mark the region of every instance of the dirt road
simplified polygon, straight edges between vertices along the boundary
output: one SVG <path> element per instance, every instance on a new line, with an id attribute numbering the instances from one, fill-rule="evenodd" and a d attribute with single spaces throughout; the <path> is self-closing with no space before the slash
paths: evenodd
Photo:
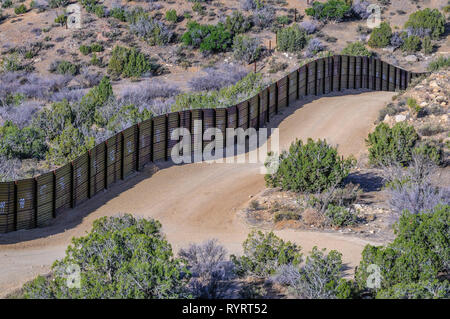
<path id="1" fill-rule="evenodd" d="M 216 238 L 225 245 L 230 253 L 240 253 L 242 243 L 250 230 L 235 213 L 250 200 L 250 197 L 265 189 L 263 175 L 259 174 L 260 164 L 219 164 L 195 163 L 181 166 L 162 167 L 155 172 L 148 168 L 78 207 L 59 216 L 49 227 L 0 235 L 0 296 L 7 294 L 38 274 L 48 272 L 53 261 L 63 256 L 65 249 L 73 236 L 80 236 L 90 229 L 93 221 L 102 216 L 109 216 L 121 213 L 131 213 L 137 216 L 152 217 L 161 221 L 163 229 L 175 251 L 191 242 L 198 242 L 211 238 Z M 364 140 L 371 129 L 379 111 L 394 94 L 389 92 L 369 92 L 359 94 L 333 97 L 329 96 L 292 105 L 274 120 L 271 125 L 279 127 L 280 144 L 284 149 L 296 138 L 326 138 L 328 142 L 337 145 L 340 153 L 345 156 L 352 154 L 358 157 L 365 152 Z M 367 242 L 357 238 L 336 234 L 288 230 L 276 231 L 280 237 L 299 243 L 307 253 L 315 244 L 321 248 L 337 249 L 343 253 L 344 262 L 352 268 L 359 263 L 361 251 Z"/>

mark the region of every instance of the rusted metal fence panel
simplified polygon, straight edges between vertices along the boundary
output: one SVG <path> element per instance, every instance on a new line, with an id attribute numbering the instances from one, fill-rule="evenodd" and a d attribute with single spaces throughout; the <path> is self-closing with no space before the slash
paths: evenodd
<path id="1" fill-rule="evenodd" d="M 354 88 L 356 89 L 360 89 L 362 86 L 362 70 L 363 72 L 362 65 L 362 58 L 360 57 L 356 57 L 355 60 L 355 79 Z"/>
<path id="2" fill-rule="evenodd" d="M 287 91 L 289 90 L 288 83 L 288 76 L 285 76 L 285 77 L 277 81 L 278 91 L 277 96 L 278 94 L 278 110 L 280 110 L 288 106 L 288 96 L 289 92 Z"/>
<path id="3" fill-rule="evenodd" d="M 171 157 L 171 153 L 174 146 L 179 143 L 179 142 L 181 138 L 173 139 L 172 140 L 172 135 L 175 130 L 180 127 L 180 115 L 178 112 L 168 113 L 168 133 L 167 140 L 168 138 L 167 146 L 168 144 L 167 153 L 169 158 Z"/>
<path id="4" fill-rule="evenodd" d="M 341 77 L 341 56 L 334 56 L 332 57 L 333 65 L 333 71 L 332 87 L 332 91 L 340 91 L 341 89 L 341 85 L 340 81 Z"/>
<path id="5" fill-rule="evenodd" d="M 288 75 L 288 80 L 289 84 L 288 91 L 289 92 L 288 103 L 290 105 L 295 102 L 298 98 L 299 97 L 298 82 L 298 70 L 295 70 Z"/>
<path id="6" fill-rule="evenodd" d="M 382 84 L 381 86 L 382 80 L 382 76 L 381 78 L 382 70 L 381 62 L 377 57 L 375 60 L 374 58 L 375 68 L 375 85 L 374 90 L 380 91 L 381 89 L 382 91 Z"/>
<path id="7" fill-rule="evenodd" d="M 316 95 L 323 95 L 324 93 L 324 89 L 323 91 L 324 85 L 324 79 L 325 75 L 324 74 L 325 70 L 324 63 L 324 59 L 322 58 L 315 61 L 316 63 L 317 68 L 316 77 Z"/>
<path id="8" fill-rule="evenodd" d="M 269 89 L 267 88 L 262 91 L 259 95 L 259 106 L 260 110 L 259 113 L 260 119 L 259 121 L 260 127 L 264 126 L 268 121 L 268 115 L 269 95 Z"/>
<path id="9" fill-rule="evenodd" d="M 59 168 L 55 170 L 55 178 L 56 182 L 55 189 L 55 214 L 58 215 L 67 209 L 71 207 L 71 203 L 72 197 L 71 199 L 72 171 L 72 166 L 70 162 L 64 166 Z"/>
<path id="10" fill-rule="evenodd" d="M 139 169 L 141 169 L 152 160 L 151 155 L 152 124 L 152 120 L 148 119 L 139 124 Z"/>
<path id="11" fill-rule="evenodd" d="M 121 160 L 122 136 L 120 133 L 108 139 L 106 144 L 107 146 L 107 163 L 106 161 L 107 167 L 107 177 L 106 175 L 107 184 L 106 182 L 107 187 L 121 179 L 121 171 L 122 165 Z"/>
<path id="12" fill-rule="evenodd" d="M 394 66 L 388 64 L 388 90 L 391 91 L 395 91 L 395 79 L 396 71 Z"/>
<path id="13" fill-rule="evenodd" d="M 73 161 L 73 205 L 76 206 L 88 199 L 89 193 L 89 171 L 88 173 L 89 167 L 89 156 L 87 152 Z"/>
<path id="14" fill-rule="evenodd" d="M 244 130 L 248 128 L 249 103 L 249 101 L 247 100 L 243 102 L 242 102 L 237 105 L 238 119 L 238 126 L 239 128 L 243 128 Z"/>
<path id="15" fill-rule="evenodd" d="M 204 109 L 203 112 L 203 135 L 208 129 L 212 129 L 215 128 L 215 110 L 213 109 Z M 205 137 L 207 136 L 203 136 L 203 146 L 202 151 L 208 145 L 212 142 L 214 141 L 214 135 L 209 134 L 208 138 Z"/>
<path id="16" fill-rule="evenodd" d="M 302 98 L 306 96 L 307 94 L 307 66 L 305 65 L 299 68 L 299 98 Z"/>
<path id="17" fill-rule="evenodd" d="M 154 117 L 152 121 L 153 129 L 153 147 L 152 152 L 153 156 L 152 161 L 164 160 L 166 155 L 167 133 L 166 135 L 167 121 L 167 115 L 159 115 L 161 116 Z"/>
<path id="18" fill-rule="evenodd" d="M 332 74 L 333 70 L 332 59 L 331 57 L 327 57 L 323 60 L 325 60 L 325 77 L 324 81 L 325 81 L 324 89 L 324 93 L 327 94 L 331 92 L 332 82 Z"/>
<path id="19" fill-rule="evenodd" d="M 349 57 L 348 77 L 348 89 L 354 89 L 355 87 L 356 71 L 355 73 L 356 61 L 356 57 L 352 56 Z"/>
<path id="20" fill-rule="evenodd" d="M 382 91 L 388 91 L 389 87 L 388 83 L 389 71 L 389 66 L 387 62 L 382 61 Z"/>
<path id="21" fill-rule="evenodd" d="M 307 78 L 308 76 L 307 95 L 316 95 L 316 72 L 317 74 L 316 62 L 314 61 L 307 64 L 308 68 L 307 66 L 308 73 Z"/>
<path id="22" fill-rule="evenodd" d="M 28 179 L 20 180 L 16 182 L 17 192 L 17 200 L 16 205 L 17 209 L 16 226 L 16 230 L 26 229 L 30 229 L 36 227 L 35 202 L 35 179 L 32 178 Z"/>
<path id="23" fill-rule="evenodd" d="M 15 230 L 15 218 L 14 214 L 15 198 L 14 192 L 15 186 L 15 182 L 1 182 L 0 185 L 0 233 L 5 233 L 10 232 Z"/>
<path id="24" fill-rule="evenodd" d="M 203 141 L 203 110 L 198 109 L 194 109 L 191 113 L 191 148 L 192 152 L 202 152 L 203 144 L 202 139 Z M 196 124 L 197 122 L 197 127 L 195 127 L 195 122 Z"/>
<path id="25" fill-rule="evenodd" d="M 249 99 L 249 103 L 250 111 L 249 109 L 250 115 L 250 123 L 249 127 L 257 129 L 258 127 L 258 115 L 259 109 L 258 111 L 259 96 L 257 93 L 256 95 Z"/>
<path id="26" fill-rule="evenodd" d="M 107 157 L 106 148 L 106 143 L 101 143 L 96 146 L 91 150 L 90 177 L 91 181 L 90 182 L 90 195 L 92 196 L 104 190 L 106 185 L 105 173 L 106 163 L 106 155 Z"/>
<path id="27" fill-rule="evenodd" d="M 271 119 L 277 112 L 277 87 L 276 83 L 274 83 L 269 86 L 269 119 Z"/>
<path id="28" fill-rule="evenodd" d="M 49 172 L 36 177 L 37 193 L 37 208 L 37 226 L 40 227 L 44 226 L 50 222 L 53 216 L 54 207 L 53 206 L 53 191 L 54 183 L 53 185 L 54 176 L 53 172 Z"/>
<path id="29" fill-rule="evenodd" d="M 134 125 L 123 131 L 123 152 L 122 156 L 123 160 L 123 178 L 125 178 L 131 174 L 136 171 L 137 155 L 137 147 L 138 129 L 137 125 Z"/>
<path id="30" fill-rule="evenodd" d="M 226 131 L 227 123 L 227 110 L 224 108 L 220 108 L 215 110 L 215 116 L 216 128 L 218 128 L 222 133 L 222 144 L 224 148 L 225 146 Z M 218 140 L 219 136 L 215 136 L 217 142 Z"/>
<path id="31" fill-rule="evenodd" d="M 348 89 L 349 87 L 349 67 L 350 65 L 348 56 L 342 56 L 341 63 L 341 71 L 340 83 L 341 81 L 340 89 L 343 90 Z"/>

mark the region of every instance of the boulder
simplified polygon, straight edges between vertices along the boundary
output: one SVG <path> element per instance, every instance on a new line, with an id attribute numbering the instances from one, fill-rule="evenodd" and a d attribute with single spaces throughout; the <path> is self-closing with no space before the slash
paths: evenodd
<path id="1" fill-rule="evenodd" d="M 395 116 L 395 121 L 398 122 L 402 122 L 406 120 L 407 119 L 406 115 L 400 114 Z"/>
<path id="2" fill-rule="evenodd" d="M 405 57 L 405 60 L 408 62 L 417 62 L 418 60 L 417 56 L 413 55 L 409 55 Z"/>

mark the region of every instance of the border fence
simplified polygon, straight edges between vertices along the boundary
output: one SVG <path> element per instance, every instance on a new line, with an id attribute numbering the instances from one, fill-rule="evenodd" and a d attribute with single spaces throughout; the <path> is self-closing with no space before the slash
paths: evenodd
<path id="1" fill-rule="evenodd" d="M 195 120 L 202 120 L 202 131 L 196 134 L 201 136 L 205 130 L 211 127 L 217 127 L 224 132 L 226 128 L 260 128 L 270 121 L 272 117 L 295 101 L 308 96 L 316 96 L 348 89 L 367 89 L 377 91 L 393 91 L 406 89 L 412 79 L 423 74 L 404 70 L 373 57 L 361 57 L 336 55 L 314 60 L 292 72 L 247 100 L 227 108 L 186 110 L 157 116 L 132 126 L 99 144 L 73 161 L 55 170 L 33 178 L 0 183 L 0 233 L 8 232 L 45 226 L 49 221 L 68 209 L 73 208 L 88 200 L 98 193 L 107 189 L 118 180 L 122 180 L 148 163 L 169 159 L 172 147 L 180 141 L 170 140 L 170 134 L 177 127 L 187 128 L 191 133 Z M 212 141 L 203 140 L 203 147 Z M 192 142 L 198 137 L 192 135 Z"/>

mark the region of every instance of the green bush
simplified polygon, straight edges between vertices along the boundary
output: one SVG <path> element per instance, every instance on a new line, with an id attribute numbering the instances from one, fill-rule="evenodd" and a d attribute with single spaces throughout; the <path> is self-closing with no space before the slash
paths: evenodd
<path id="1" fill-rule="evenodd" d="M 172 9 L 167 11 L 165 17 L 167 21 L 174 23 L 176 23 L 178 19 L 177 13 L 175 9 Z"/>
<path id="2" fill-rule="evenodd" d="M 413 36 L 409 36 L 403 39 L 404 41 L 403 45 L 401 47 L 402 51 L 409 53 L 413 53 L 418 51 L 420 50 L 421 42 L 422 42 L 421 39 L 417 36 L 411 35 Z"/>
<path id="3" fill-rule="evenodd" d="M 450 67 L 450 57 L 448 57 L 440 56 L 429 63 L 428 68 L 428 70 L 433 72 L 441 69 L 445 69 Z"/>
<path id="4" fill-rule="evenodd" d="M 250 63 L 257 61 L 261 56 L 262 48 L 258 39 L 247 36 L 239 35 L 234 37 L 233 48 L 233 52 L 234 58 L 240 61 L 244 61 Z"/>
<path id="5" fill-rule="evenodd" d="M 422 43 L 422 50 L 424 54 L 431 54 L 433 51 L 433 45 L 430 37 L 428 36 L 427 36 L 423 38 Z"/>
<path id="6" fill-rule="evenodd" d="M 439 165 L 443 164 L 443 162 L 444 156 L 442 147 L 440 147 L 437 143 L 432 140 L 428 140 L 430 141 L 424 141 L 417 143 L 417 144 L 413 150 L 413 154 L 419 154 L 423 155 L 431 161 L 437 165 Z"/>
<path id="7" fill-rule="evenodd" d="M 90 50 L 93 52 L 102 52 L 104 49 L 103 45 L 102 45 L 98 43 L 94 43 L 90 46 Z"/>
<path id="8" fill-rule="evenodd" d="M 189 92 L 177 95 L 175 102 L 172 107 L 172 112 L 174 112 L 188 109 L 211 108 L 229 107 L 245 100 L 256 94 L 262 90 L 263 86 L 262 76 L 254 72 L 250 73 L 235 84 L 228 87 L 223 88 L 218 91 L 213 90 L 211 91 Z"/>
<path id="9" fill-rule="evenodd" d="M 405 29 L 411 29 L 417 31 L 430 30 L 430 35 L 433 39 L 437 40 L 440 36 L 444 34 L 445 30 L 445 25 L 446 21 L 445 16 L 436 9 L 425 8 L 424 10 L 420 10 L 415 12 L 410 15 L 408 20 L 405 24 Z"/>
<path id="10" fill-rule="evenodd" d="M 69 161 L 72 161 L 95 146 L 95 142 L 94 138 L 90 137 L 86 137 L 81 133 L 79 129 L 74 127 L 72 124 L 67 124 L 61 134 L 55 137 L 50 143 L 50 148 L 47 154 L 47 160 L 51 162 L 56 165 L 63 165 Z"/>
<path id="11" fill-rule="evenodd" d="M 280 156 L 280 163 L 277 171 L 273 174 L 267 174 L 265 178 L 267 185 L 273 187 L 280 187 L 284 190 L 289 190 L 297 192 L 308 192 L 313 193 L 320 192 L 340 183 L 349 173 L 351 168 L 354 164 L 354 158 L 343 159 L 339 157 L 336 149 L 320 139 L 316 142 L 309 138 L 305 145 L 300 139 L 290 145 L 289 152 L 284 151 Z"/>
<path id="12" fill-rule="evenodd" d="M 433 280 L 435 281 L 422 281 L 415 283 L 400 283 L 393 286 L 389 288 L 381 290 L 376 294 L 376 299 L 448 299 L 450 296 L 450 284 L 447 280 L 443 281 Z"/>
<path id="13" fill-rule="evenodd" d="M 385 247 L 367 245 L 363 251 L 360 264 L 355 274 L 356 282 L 361 289 L 367 289 L 367 281 L 371 273 L 369 265 L 373 264 L 379 267 L 380 288 L 374 291 L 380 297 L 388 298 L 402 295 L 415 298 L 421 295 L 425 298 L 431 297 L 431 293 L 425 294 L 423 288 L 436 280 L 443 274 L 448 273 L 449 269 L 450 252 L 448 248 L 450 244 L 449 226 L 450 222 L 450 205 L 440 205 L 435 208 L 433 212 L 427 213 L 412 214 L 405 211 L 396 225 L 395 232 L 397 236 L 393 242 Z M 448 289 L 445 298 L 449 297 Z M 448 287 L 448 283 L 442 284 Z"/>
<path id="14" fill-rule="evenodd" d="M 249 234 L 247 239 L 244 241 L 243 246 L 244 255 L 239 257 L 231 254 L 231 259 L 235 265 L 235 272 L 240 276 L 250 275 L 260 277 L 265 277 L 274 274 L 277 268 L 281 265 L 285 265 L 289 264 L 296 265 L 300 264 L 302 260 L 301 248 L 290 242 L 285 242 L 279 238 L 272 232 L 268 233 L 264 233 L 260 231 L 254 231 Z"/>
<path id="15" fill-rule="evenodd" d="M 64 101 L 53 103 L 48 107 L 44 108 L 33 118 L 32 125 L 39 128 L 44 131 L 48 139 L 52 140 L 57 136 L 61 134 L 64 129 L 66 123 L 73 123 L 75 119 L 75 114 L 71 104 L 66 100 L 62 100 Z"/>
<path id="16" fill-rule="evenodd" d="M 62 15 L 57 16 L 54 21 L 56 24 L 60 24 L 62 26 L 66 24 L 67 22 L 67 16 L 64 14 L 60 14 Z"/>
<path id="17" fill-rule="evenodd" d="M 90 47 L 85 45 L 81 45 L 79 48 L 80 52 L 84 55 L 89 55 L 87 54 L 91 53 L 91 49 Z"/>
<path id="18" fill-rule="evenodd" d="M 60 74 L 65 74 L 74 76 L 75 75 L 79 72 L 79 68 L 77 65 L 65 60 L 61 60 L 63 61 L 55 61 L 57 62 L 51 64 L 50 67 L 50 71 L 53 72 Z"/>
<path id="19" fill-rule="evenodd" d="M 12 0 L 4 0 L 2 3 L 1 7 L 5 9 L 8 8 L 12 7 L 13 3 Z"/>
<path id="20" fill-rule="evenodd" d="M 123 76 L 124 77 L 138 77 L 144 75 L 142 74 L 150 73 L 154 70 L 155 66 L 150 62 L 149 58 L 135 48 L 129 48 L 117 46 L 112 50 L 112 55 L 109 61 L 108 66 L 108 74 L 117 77 Z"/>
<path id="21" fill-rule="evenodd" d="M 65 299 L 162 299 L 184 298 L 191 297 L 187 292 L 187 284 L 191 276 L 180 259 L 174 258 L 171 246 L 160 232 L 161 224 L 156 220 L 137 219 L 128 214 L 120 217 L 104 217 L 94 221 L 93 228 L 86 236 L 72 239 L 72 244 L 67 248 L 65 257 L 61 260 L 54 263 L 52 267 L 52 277 L 47 279 L 40 276 L 23 287 L 24 298 Z M 67 273 L 76 267 L 80 270 L 80 288 L 67 286 Z"/>
<path id="22" fill-rule="evenodd" d="M 219 52 L 228 50 L 231 46 L 232 42 L 232 35 L 230 31 L 226 29 L 225 25 L 223 23 L 219 23 L 216 25 L 202 25 L 194 21 L 190 21 L 187 26 L 187 31 L 182 35 L 181 39 L 184 44 L 191 46 L 195 48 L 200 48 L 200 51 L 205 52 Z"/>
<path id="23" fill-rule="evenodd" d="M 391 129 L 386 123 L 381 123 L 378 125 L 373 133 L 369 133 L 366 143 L 368 146 L 370 163 L 374 165 L 388 165 L 394 162 L 400 163 L 406 165 L 411 161 L 412 151 L 416 143 L 419 139 L 419 137 L 413 126 L 409 126 L 403 122 L 396 123 Z"/>
<path id="24" fill-rule="evenodd" d="M 4 156 L 9 159 L 14 158 L 22 159 L 33 158 L 42 159 L 44 156 L 47 149 L 47 146 L 45 142 L 45 133 L 39 129 L 27 126 L 28 127 L 20 128 L 10 121 L 6 121 L 0 128 L 0 155 Z"/>
<path id="25" fill-rule="evenodd" d="M 234 11 L 231 16 L 227 16 L 226 20 L 225 21 L 225 28 L 233 35 L 247 32 L 252 26 L 252 25 L 249 19 L 247 18 L 241 13 L 237 11 Z"/>
<path id="26" fill-rule="evenodd" d="M 26 13 L 28 11 L 26 6 L 23 4 L 20 5 L 14 8 L 15 15 L 16 14 L 18 15 Z"/>
<path id="27" fill-rule="evenodd" d="M 342 206 L 337 206 L 330 204 L 327 208 L 325 215 L 329 221 L 332 226 L 342 227 L 346 226 L 350 226 L 356 224 L 357 222 L 357 216 L 353 210 Z"/>
<path id="28" fill-rule="evenodd" d="M 281 29 L 277 31 L 277 47 L 280 51 L 296 53 L 302 50 L 306 46 L 308 39 L 306 31 L 297 25 L 293 25 L 293 26 L 286 28 Z"/>
<path id="29" fill-rule="evenodd" d="M 123 22 L 127 21 L 127 12 L 123 8 L 117 7 L 116 8 L 112 8 L 110 11 L 110 16 L 115 18 Z"/>
<path id="30" fill-rule="evenodd" d="M 370 57 L 372 54 L 365 46 L 362 42 L 354 42 L 349 44 L 343 49 L 341 53 L 342 55 L 359 56 L 366 56 Z"/>
<path id="31" fill-rule="evenodd" d="M 373 29 L 368 42 L 368 45 L 373 48 L 382 48 L 387 46 L 390 44 L 390 40 L 392 36 L 392 30 L 388 22 L 382 22 L 379 27 Z"/>
<path id="32" fill-rule="evenodd" d="M 329 0 L 325 3 L 316 1 L 313 2 L 312 7 L 305 9 L 305 13 L 309 16 L 311 16 L 318 20 L 327 21 L 339 21 L 343 20 L 346 15 L 350 13 L 351 7 L 345 1 L 337 0 Z"/>

